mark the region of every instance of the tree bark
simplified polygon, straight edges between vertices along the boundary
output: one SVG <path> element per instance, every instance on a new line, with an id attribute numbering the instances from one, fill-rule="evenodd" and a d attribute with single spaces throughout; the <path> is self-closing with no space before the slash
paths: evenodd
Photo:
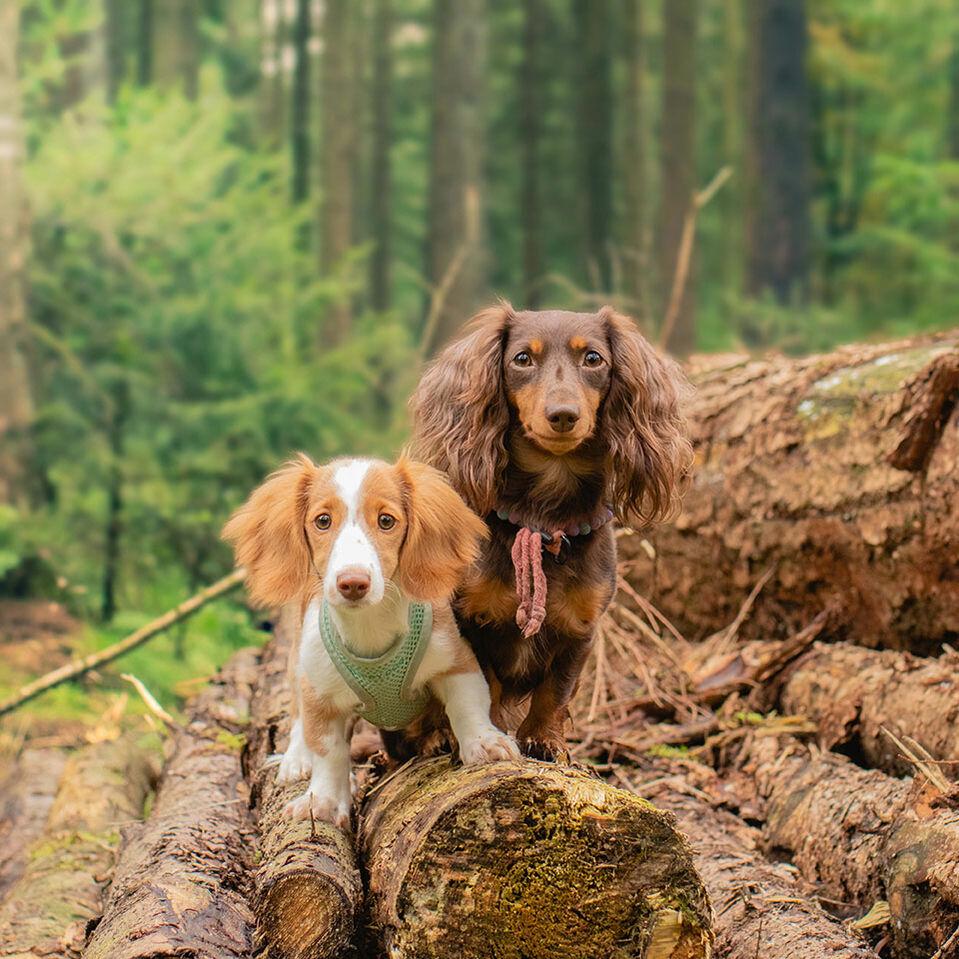
<path id="1" fill-rule="evenodd" d="M 676 524 L 645 534 L 656 554 L 651 558 L 636 536 L 620 540 L 630 579 L 691 640 L 726 628 L 765 569 L 775 569 L 739 633 L 742 639 L 785 637 L 801 630 L 819 610 L 834 603 L 841 613 L 835 631 L 861 644 L 928 652 L 959 636 L 959 486 L 955 465 L 959 457 L 955 404 L 959 391 L 959 332 L 882 345 L 847 347 L 830 354 L 799 359 L 774 358 L 705 373 L 695 379 L 699 390 L 690 410 L 697 456 L 693 483 Z"/>
<path id="2" fill-rule="evenodd" d="M 625 211 L 623 230 L 623 249 L 625 292 L 629 298 L 631 314 L 645 327 L 649 320 L 646 283 L 647 263 L 647 153 L 646 144 L 648 137 L 645 96 L 645 72 L 646 66 L 644 18 L 645 10 L 644 0 L 625 0 L 623 12 L 623 36 L 626 84 L 623 112 L 622 162 Z"/>
<path id="3" fill-rule="evenodd" d="M 179 89 L 188 99 L 195 100 L 198 92 L 199 68 L 199 3 L 194 0 L 150 0 L 150 80 L 156 86 L 167 89 Z"/>
<path id="4" fill-rule="evenodd" d="M 349 0 L 326 0 L 322 27 L 323 49 L 321 64 L 321 148 L 322 182 L 318 211 L 321 246 L 321 268 L 324 275 L 330 276 L 340 268 L 353 243 L 357 128 L 359 121 L 355 114 L 355 73 L 350 54 L 352 46 L 350 37 L 352 21 Z M 349 298 L 344 290 L 340 299 L 330 307 L 320 343 L 324 349 L 343 342 L 350 332 L 351 312 Z"/>
<path id="5" fill-rule="evenodd" d="M 442 757 L 417 760 L 375 786 L 361 810 L 357 841 L 368 872 L 370 913 L 387 954 L 438 958 L 456 955 L 518 957 L 693 957 L 709 955 L 711 911 L 706 893 L 692 863 L 687 845 L 668 817 L 634 796 L 571 768 L 533 762 L 504 762 L 464 768 Z"/>
<path id="6" fill-rule="evenodd" d="M 745 791 L 755 788 L 765 803 L 765 837 L 772 851 L 787 852 L 806 880 L 819 884 L 826 896 L 859 903 L 865 912 L 876 900 L 888 900 L 891 917 L 889 930 L 896 956 L 927 957 L 943 945 L 959 925 L 959 880 L 955 868 L 959 847 L 959 823 L 951 810 L 935 808 L 936 799 L 909 779 L 898 780 L 875 770 L 859 769 L 843 756 L 812 752 L 795 741 L 769 737 L 752 741 L 742 765 L 751 782 Z"/>
<path id="7" fill-rule="evenodd" d="M 25 351 L 26 333 L 26 311 L 24 281 L 25 262 L 28 255 L 28 218 L 20 171 L 24 154 L 18 63 L 19 13 L 21 4 L 16 0 L 0 0 L 0 502 L 23 506 L 28 504 L 27 480 L 31 446 L 28 438 L 34 412 Z"/>
<path id="8" fill-rule="evenodd" d="M 876 959 L 873 950 L 820 907 L 811 892 L 796 880 L 795 871 L 766 859 L 761 852 L 762 834 L 732 814 L 667 787 L 649 797 L 658 807 L 675 814 L 679 828 L 685 833 L 694 848 L 694 862 L 706 885 L 715 910 L 716 954 L 728 959 L 755 959 L 756 955 L 789 959 Z"/>
<path id="9" fill-rule="evenodd" d="M 523 263 L 523 291 L 522 304 L 525 309 L 536 309 L 541 299 L 542 263 L 542 215 L 540 179 L 541 104 L 540 100 L 542 35 L 543 31 L 543 0 L 523 0 L 523 59 L 520 78 L 521 124 L 518 133 L 522 151 L 522 168 L 520 206 L 520 225 L 522 233 Z"/>
<path id="10" fill-rule="evenodd" d="M 297 0 L 296 15 L 293 31 L 294 64 L 291 113 L 292 199 L 294 203 L 301 203 L 308 197 L 310 190 L 310 154 L 311 86 L 310 79 L 311 55 L 309 50 L 311 34 L 311 0 Z"/>
<path id="11" fill-rule="evenodd" d="M 959 705 L 959 655 L 952 650 L 935 659 L 923 659 L 892 651 L 879 652 L 845 644 L 818 645 L 790 669 L 780 697 L 783 711 L 805 715 L 818 725 L 818 741 L 824 749 L 840 747 L 870 767 L 895 775 L 911 774 L 915 767 L 885 730 L 894 734 L 897 739 L 912 738 L 937 760 L 959 760 L 959 728 L 955 721 Z"/>
<path id="12" fill-rule="evenodd" d="M 27 850 L 41 835 L 54 800 L 58 783 L 66 762 L 66 756 L 59 749 L 28 749 L 13 762 L 0 787 L 0 899 L 23 874 L 27 859 Z"/>
<path id="13" fill-rule="evenodd" d="M 574 11 L 578 40 L 577 54 L 574 61 L 577 69 L 577 129 L 576 142 L 579 155 L 579 169 L 583 204 L 583 252 L 592 286 L 604 293 L 611 289 L 610 251 L 612 214 L 613 161 L 612 126 L 611 29 L 609 0 L 575 0 Z"/>
<path id="14" fill-rule="evenodd" d="M 392 169 L 391 165 L 392 131 L 392 52 L 393 0 L 375 0 L 373 11 L 373 86 L 373 112 L 371 179 L 371 222 L 373 246 L 370 267 L 370 288 L 371 306 L 376 311 L 387 311 L 391 305 L 392 211 Z"/>
<path id="15" fill-rule="evenodd" d="M 305 781 L 279 787 L 275 782 L 276 765 L 268 762 L 270 755 L 286 747 L 290 726 L 290 688 L 287 672 L 290 645 L 300 629 L 294 612 L 288 607 L 283 612 L 274 637 L 264 651 L 259 681 L 252 706 L 250 732 L 244 759 L 259 821 L 263 860 L 255 876 L 254 906 L 260 938 L 269 945 L 270 955 L 297 959 L 339 956 L 351 941 L 364 894 L 352 842 L 340 829 L 326 823 L 290 820 L 282 814 L 285 803 L 305 789 Z"/>
<path id="16" fill-rule="evenodd" d="M 31 848 L 24 873 L 0 905 L 0 956 L 61 952 L 84 942 L 87 923 L 99 915 L 102 892 L 112 869 L 120 824 L 140 819 L 153 776 L 151 757 L 137 747 L 132 736 L 87 747 L 72 756 L 65 767 L 42 837 Z"/>
<path id="17" fill-rule="evenodd" d="M 659 248 L 660 300 L 664 312 L 669 299 L 677 264 L 684 224 L 697 187 L 695 136 L 696 129 L 697 27 L 700 0 L 671 0 L 664 8 L 664 70 L 663 81 L 661 167 L 661 201 L 658 238 Z M 696 336 L 694 282 L 687 281 L 667 346 L 672 353 L 684 357 L 694 348 Z"/>
<path id="18" fill-rule="evenodd" d="M 426 355 L 435 353 L 477 308 L 483 285 L 482 219 L 483 203 L 484 123 L 482 108 L 482 92 L 486 55 L 486 0 L 435 0 L 435 31 L 433 61 L 433 113 L 431 138 L 427 278 L 435 289 L 445 284 L 443 299 L 433 329 L 424 331 Z"/>
<path id="19" fill-rule="evenodd" d="M 249 809 L 249 790 L 243 778 L 241 755 L 258 659 L 255 650 L 242 650 L 232 658 L 216 681 L 194 699 L 187 711 L 188 725 L 177 733 L 171 757 L 166 761 L 155 804 L 147 821 L 124 831 L 124 840 L 104 915 L 83 955 L 89 959 L 150 959 L 168 956 L 193 955 L 213 959 L 245 959 L 253 949 L 253 915 L 247 903 L 256 837 Z"/>
<path id="20" fill-rule="evenodd" d="M 810 107 L 806 67 L 807 27 L 804 0 L 749 0 L 748 14 L 751 27 L 751 70 L 749 116 L 749 206 L 746 222 L 746 289 L 753 296 L 770 290 L 779 303 L 804 302 L 807 297 L 810 260 Z"/>

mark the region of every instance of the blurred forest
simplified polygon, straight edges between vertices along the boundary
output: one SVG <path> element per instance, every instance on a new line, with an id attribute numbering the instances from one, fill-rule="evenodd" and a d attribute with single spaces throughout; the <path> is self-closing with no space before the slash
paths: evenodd
<path id="1" fill-rule="evenodd" d="M 56 598 L 89 625 L 84 642 L 99 646 L 230 569 L 218 532 L 231 507 L 284 456 L 301 447 L 320 459 L 347 452 L 395 453 L 407 435 L 405 402 L 423 361 L 478 306 L 499 295 L 522 307 L 589 308 L 612 301 L 677 355 L 730 349 L 803 351 L 955 324 L 959 291 L 959 2 L 946 0 L 299 0 L 0 0 L 0 596 Z M 138 666 L 166 689 L 159 663 L 168 655 L 196 674 L 222 658 L 207 644 L 249 642 L 248 621 L 239 606 L 208 614 Z"/>

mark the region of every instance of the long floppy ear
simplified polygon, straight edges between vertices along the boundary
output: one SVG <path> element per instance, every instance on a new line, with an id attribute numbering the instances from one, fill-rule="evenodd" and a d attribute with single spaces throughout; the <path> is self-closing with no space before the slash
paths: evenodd
<path id="1" fill-rule="evenodd" d="M 311 459 L 302 453 L 271 475 L 264 483 L 254 490 L 246 503 L 237 509 L 222 530 L 222 537 L 233 545 L 237 564 L 247 568 L 246 584 L 251 601 L 260 606 L 282 605 L 302 595 L 310 580 L 310 557 L 304 532 L 309 489 L 318 469 Z"/>
<path id="2" fill-rule="evenodd" d="M 599 313 L 606 322 L 612 357 L 611 384 L 602 409 L 602 427 L 609 446 L 611 482 L 608 493 L 619 516 L 623 521 L 641 526 L 671 515 L 680 505 L 683 486 L 692 466 L 693 456 L 687 420 L 681 407 L 691 389 L 684 375 L 675 362 L 660 355 L 640 333 L 632 320 L 606 306 Z"/>
<path id="3" fill-rule="evenodd" d="M 414 417 L 413 454 L 446 473 L 450 482 L 472 508 L 483 516 L 495 506 L 497 484 L 509 461 L 505 442 L 508 432 L 510 413 L 503 382 L 502 356 L 506 335 L 514 313 L 510 305 L 503 303 L 480 312 L 470 321 L 468 333 L 445 348 L 426 370 L 411 401 Z"/>
<path id="4" fill-rule="evenodd" d="M 407 513 L 407 532 L 401 551 L 397 576 L 400 586 L 407 594 L 422 600 L 442 600 L 450 597 L 479 553 L 481 541 L 489 535 L 486 524 L 471 511 L 438 470 L 403 456 L 395 466 L 404 494 Z"/>

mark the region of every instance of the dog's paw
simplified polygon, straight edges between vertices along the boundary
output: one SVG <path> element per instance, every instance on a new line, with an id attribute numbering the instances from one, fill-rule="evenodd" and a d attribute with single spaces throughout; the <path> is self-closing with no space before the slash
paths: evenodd
<path id="1" fill-rule="evenodd" d="M 523 754 L 530 758 L 550 762 L 558 762 L 569 763 L 570 759 L 569 753 L 563 741 L 524 738 L 520 740 L 519 746 Z"/>
<path id="2" fill-rule="evenodd" d="M 291 746 L 283 755 L 279 763 L 276 779 L 278 783 L 287 783 L 310 777 L 312 770 L 312 754 L 308 749 Z"/>
<path id="3" fill-rule="evenodd" d="M 519 748 L 512 737 L 491 728 L 489 732 L 466 740 L 460 743 L 459 753 L 461 761 L 467 765 L 500 760 L 519 759 L 521 754 Z"/>
<path id="4" fill-rule="evenodd" d="M 319 795 L 309 790 L 301 796 L 285 805 L 283 812 L 286 817 L 296 820 L 311 818 L 316 821 L 332 823 L 345 831 L 350 829 L 349 802 L 330 796 Z"/>

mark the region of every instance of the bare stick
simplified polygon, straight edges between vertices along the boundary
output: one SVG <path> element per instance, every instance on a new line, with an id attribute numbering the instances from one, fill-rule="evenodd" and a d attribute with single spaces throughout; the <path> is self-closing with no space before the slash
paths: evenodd
<path id="1" fill-rule="evenodd" d="M 689 271 L 695 235 L 695 224 L 699 212 L 732 175 L 733 171 L 732 166 L 724 166 L 704 189 L 694 194 L 685 216 L 671 292 L 659 337 L 659 347 L 665 346 L 671 336 L 678 314 Z"/>
<path id="2" fill-rule="evenodd" d="M 63 665 L 21 688 L 16 694 L 0 703 L 0 716 L 8 713 L 44 692 L 67 681 L 75 679 L 96 668 L 112 661 L 138 647 L 176 623 L 185 619 L 213 600 L 233 590 L 242 583 L 245 573 L 245 569 L 238 569 L 206 588 L 110 647 Z"/>

